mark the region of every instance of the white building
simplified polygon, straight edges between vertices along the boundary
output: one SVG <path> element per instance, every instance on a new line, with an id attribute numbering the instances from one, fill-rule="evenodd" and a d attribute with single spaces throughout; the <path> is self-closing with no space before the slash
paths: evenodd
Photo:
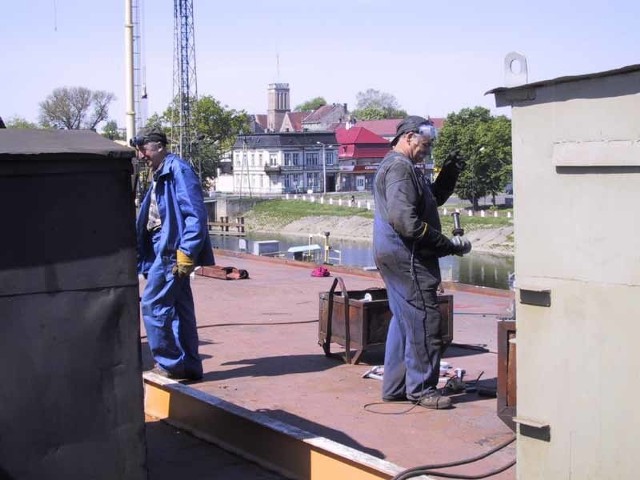
<path id="1" fill-rule="evenodd" d="M 335 136 L 332 132 L 290 132 L 244 135 L 238 136 L 232 152 L 232 166 L 233 188 L 231 193 L 261 195 L 291 193 L 304 193 L 311 191 L 315 193 L 331 192 L 336 190 L 336 177 L 339 170 L 337 158 L 337 146 Z"/>

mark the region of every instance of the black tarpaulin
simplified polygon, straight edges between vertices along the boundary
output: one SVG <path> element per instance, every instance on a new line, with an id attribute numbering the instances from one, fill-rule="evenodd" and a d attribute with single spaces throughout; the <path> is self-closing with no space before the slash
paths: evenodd
<path id="1" fill-rule="evenodd" d="M 6 130 L 0 130 L 0 200 L 3 224 L 0 239 L 0 349 L 5 365 L 0 391 L 0 474 L 10 478 L 83 480 L 146 479 L 143 397 L 141 375 L 140 332 L 134 222 L 135 216 L 131 180 L 133 151 L 89 131 Z"/>
<path id="2" fill-rule="evenodd" d="M 8 159 L 15 155 L 23 156 L 28 155 L 36 155 L 52 161 L 59 160 L 58 154 L 63 154 L 66 161 L 93 156 L 112 158 L 132 158 L 135 154 L 133 149 L 119 144 L 89 130 L 42 130 L 20 129 L 2 129 L 0 133 L 0 161 Z"/>

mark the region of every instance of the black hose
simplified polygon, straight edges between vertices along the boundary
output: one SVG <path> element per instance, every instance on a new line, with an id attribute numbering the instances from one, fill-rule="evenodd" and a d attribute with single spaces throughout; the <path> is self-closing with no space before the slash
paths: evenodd
<path id="1" fill-rule="evenodd" d="M 447 478 L 462 479 L 480 479 L 495 475 L 504 471 L 516 464 L 516 459 L 506 465 L 498 468 L 487 473 L 478 475 L 473 475 L 453 474 L 433 471 L 433 469 L 446 468 L 468 464 L 483 459 L 504 448 L 515 441 L 515 436 L 509 440 L 482 454 L 470 458 L 452 462 L 439 464 L 425 465 L 415 467 L 405 470 L 394 476 L 392 480 L 404 480 L 422 475 L 427 475 L 438 476 Z"/>

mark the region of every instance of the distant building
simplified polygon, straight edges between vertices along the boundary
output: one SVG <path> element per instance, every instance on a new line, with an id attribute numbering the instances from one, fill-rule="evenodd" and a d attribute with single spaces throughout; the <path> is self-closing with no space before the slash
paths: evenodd
<path id="1" fill-rule="evenodd" d="M 260 195 L 313 192 L 317 193 L 337 191 L 338 186 L 337 179 L 339 170 L 337 156 L 338 147 L 333 131 L 344 123 L 348 115 L 346 104 L 325 105 L 312 112 L 291 112 L 290 107 L 290 92 L 288 83 L 274 83 L 268 85 L 267 96 L 268 113 L 251 115 L 251 135 L 239 135 L 233 148 L 226 159 L 221 160 L 215 190 L 222 192 Z"/>
<path id="2" fill-rule="evenodd" d="M 390 149 L 390 141 L 374 133 L 363 127 L 357 126 L 348 129 L 344 128 L 337 129 L 335 133 L 336 139 L 339 145 L 338 158 L 340 167 L 338 179 L 340 191 L 357 191 L 372 190 L 373 180 L 380 162 Z"/>
<path id="3" fill-rule="evenodd" d="M 350 117 L 346 104 L 325 105 L 312 112 L 292 112 L 290 108 L 290 89 L 288 83 L 271 83 L 267 89 L 267 113 L 251 115 L 251 134 L 238 136 L 232 151 L 221 160 L 215 187 L 217 191 L 230 193 L 264 195 L 290 193 L 353 191 L 371 190 L 374 176 L 380 162 L 389 149 L 400 119 L 359 121 Z M 444 120 L 440 118 L 433 118 L 435 128 L 441 128 Z M 433 165 L 427 164 L 426 169 L 432 171 Z"/>
<path id="4" fill-rule="evenodd" d="M 398 123 L 403 119 L 362 120 L 356 120 L 346 124 L 347 127 L 355 128 L 360 127 L 364 128 L 383 138 L 389 142 L 395 137 Z M 425 172 L 429 177 L 433 177 L 434 173 L 434 165 L 432 157 L 425 160 L 424 167 Z M 438 132 L 443 127 L 445 120 L 444 118 L 437 118 L 427 117 L 433 124 Z"/>
<path id="5" fill-rule="evenodd" d="M 284 132 L 282 133 L 269 133 L 238 136 L 232 151 L 232 193 L 239 194 L 266 195 L 289 193 L 318 193 L 335 191 L 338 170 L 336 137 L 332 132 Z"/>
<path id="6" fill-rule="evenodd" d="M 312 112 L 292 112 L 290 108 L 290 89 L 288 83 L 274 83 L 268 85 L 267 100 L 268 109 L 266 114 L 257 114 L 251 115 L 251 127 L 253 133 L 279 133 L 313 131 L 334 131 L 348 120 L 347 104 L 335 104 L 323 106 Z"/>
<path id="7" fill-rule="evenodd" d="M 302 120 L 302 127 L 304 131 L 336 131 L 336 129 L 343 126 L 348 119 L 347 104 L 333 104 L 322 106 L 309 114 Z"/>

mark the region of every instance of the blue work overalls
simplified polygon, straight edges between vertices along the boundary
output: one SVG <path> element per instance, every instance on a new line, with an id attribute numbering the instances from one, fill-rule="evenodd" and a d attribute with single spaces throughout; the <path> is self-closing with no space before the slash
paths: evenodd
<path id="1" fill-rule="evenodd" d="M 207 217 L 200 184 L 190 165 L 176 155 L 168 154 L 159 170 L 154 174 L 156 199 L 162 224 L 160 229 L 154 232 L 147 231 L 147 222 L 151 198 L 151 187 L 142 202 L 136 223 L 138 250 L 138 273 L 146 275 L 147 281 L 141 298 L 141 308 L 149 345 L 154 359 L 161 368 L 177 377 L 198 378 L 202 377 L 202 363 L 198 353 L 198 339 L 194 306 L 189 277 L 179 278 L 172 273 L 176 260 L 176 250 L 179 249 L 193 259 L 196 265 L 214 265 L 214 259 L 208 231 Z"/>
<path id="2" fill-rule="evenodd" d="M 452 193 L 451 186 L 432 184 L 405 156 L 392 152 L 385 157 L 377 172 L 374 188 L 375 204 L 373 246 L 375 262 L 386 285 L 390 310 L 392 315 L 386 340 L 382 397 L 386 400 L 402 399 L 419 400 L 422 395 L 427 395 L 435 391 L 438 383 L 442 346 L 441 317 L 437 303 L 437 291 L 441 278 L 438 255 L 420 242 L 420 227 L 427 223 L 429 227 L 440 231 L 441 227 L 437 209 Z M 386 183 L 392 177 L 394 186 Z"/>

